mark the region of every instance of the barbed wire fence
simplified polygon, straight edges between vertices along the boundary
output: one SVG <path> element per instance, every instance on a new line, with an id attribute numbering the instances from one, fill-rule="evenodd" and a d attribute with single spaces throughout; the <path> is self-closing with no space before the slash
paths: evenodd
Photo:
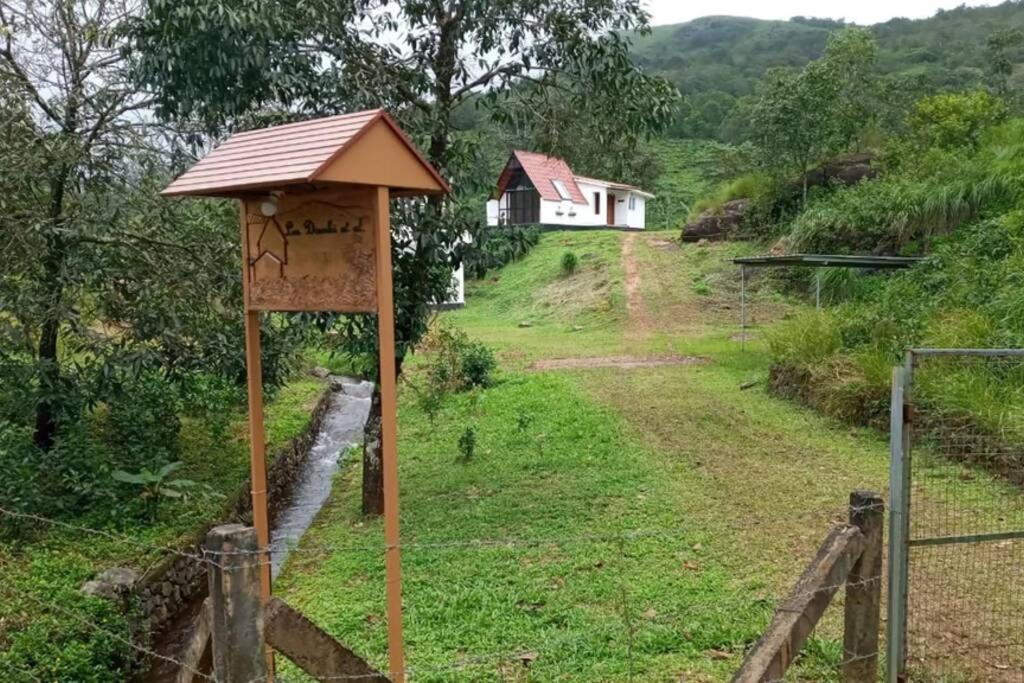
<path id="1" fill-rule="evenodd" d="M 633 586 L 631 568 L 654 557 L 679 556 L 693 550 L 685 535 L 695 529 L 683 525 L 614 530 L 563 536 L 411 539 L 400 545 L 405 553 L 518 553 L 545 548 L 600 547 L 612 573 L 613 594 L 606 604 L 581 607 L 613 611 L 615 618 L 560 627 L 537 629 L 537 642 L 514 642 L 503 648 L 481 654 L 453 651 L 448 662 L 418 661 L 414 649 L 405 676 L 415 680 L 547 680 L 562 676 L 635 681 L 679 681 L 688 669 L 687 659 L 699 660 L 722 676 L 739 666 L 745 647 L 751 645 L 774 614 L 800 596 L 784 592 L 796 577 L 781 578 L 772 586 L 766 586 L 762 567 L 745 575 L 725 570 L 730 588 L 702 596 L 659 602 L 659 596 Z M 19 590 L 15 597 L 6 586 L 0 585 L 0 594 L 8 604 L 30 605 L 33 613 L 14 617 L 12 622 L 46 615 L 65 620 L 129 648 L 139 659 L 177 670 L 191 667 L 173 652 L 166 652 L 133 632 L 119 633 L 86 617 L 56 594 Z M 149 543 L 114 532 L 0 508 L 0 517 L 51 527 L 87 536 L 97 536 L 139 552 L 175 555 L 205 568 L 221 565 L 215 558 L 186 549 Z M 841 644 L 841 618 L 825 618 L 811 652 L 803 657 L 802 667 L 818 680 L 838 680 L 840 670 L 852 658 L 844 657 Z M 319 543 L 287 547 L 289 553 L 323 558 L 324 553 L 366 553 L 383 555 L 387 548 L 378 537 L 365 543 Z M 0 649 L 0 666 L 7 680 L 45 681 L 45 668 L 34 670 L 3 659 Z M 709 644 L 700 634 L 710 626 L 733 632 L 720 635 L 720 642 Z M 611 652 L 622 665 L 621 669 L 601 669 L 601 654 Z M 368 676 L 340 673 L 322 680 L 357 680 Z M 268 562 L 266 553 L 238 553 L 252 556 L 251 566 Z M 196 680 L 218 680 L 208 671 L 191 670 Z M 837 508 L 831 518 L 845 518 L 848 508 Z M 287 682 L 295 676 L 288 670 L 274 679 Z M 815 591 L 836 591 L 841 585 L 819 587 Z M 353 642 L 346 644 L 359 653 L 361 643 Z M 686 641 L 696 635 L 697 651 Z M 673 647 L 689 651 L 685 657 L 673 651 Z M 565 668 L 582 665 L 586 672 Z M 593 651 L 593 661 L 580 654 Z M 666 579 L 664 589 L 670 588 L 673 581 Z M 10 560 L 0 560 L 1 570 Z M 370 653 L 382 662 L 381 653 Z"/>
<path id="2" fill-rule="evenodd" d="M 899 462 L 901 502 L 893 504 L 907 514 L 904 528 L 895 532 L 894 573 L 903 581 L 905 599 L 896 602 L 894 651 L 889 653 L 900 674 L 932 680 L 1024 681 L 1024 498 L 1020 490 L 1024 477 L 1024 350 L 925 349 L 911 351 L 899 375 L 904 396 Z"/>

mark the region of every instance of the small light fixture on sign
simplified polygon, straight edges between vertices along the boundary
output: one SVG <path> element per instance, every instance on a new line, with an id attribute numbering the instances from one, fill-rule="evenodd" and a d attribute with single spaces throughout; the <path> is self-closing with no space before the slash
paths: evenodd
<path id="1" fill-rule="evenodd" d="M 262 215 L 269 218 L 277 214 L 278 208 L 278 193 L 272 193 L 261 203 L 260 207 Z"/>

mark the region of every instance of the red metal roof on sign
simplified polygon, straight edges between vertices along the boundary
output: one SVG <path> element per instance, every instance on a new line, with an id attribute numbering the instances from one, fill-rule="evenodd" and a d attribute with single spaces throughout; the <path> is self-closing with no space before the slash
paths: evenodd
<path id="1" fill-rule="evenodd" d="M 573 202 L 579 204 L 587 203 L 575 180 L 574 175 L 567 163 L 561 159 L 537 153 L 519 150 L 515 150 L 512 155 L 520 164 L 542 198 L 546 200 L 561 201 L 562 198 L 553 184 L 552 180 L 559 180 L 564 184 Z M 499 196 L 504 189 L 503 183 L 499 181 Z M 508 182 L 503 173 L 503 181 Z"/>
<path id="2" fill-rule="evenodd" d="M 172 195 L 215 195 L 260 188 L 310 182 L 353 141 L 378 120 L 384 120 L 413 152 L 447 192 L 449 187 L 384 110 L 376 109 L 236 133 L 169 185 L 161 194 Z"/>

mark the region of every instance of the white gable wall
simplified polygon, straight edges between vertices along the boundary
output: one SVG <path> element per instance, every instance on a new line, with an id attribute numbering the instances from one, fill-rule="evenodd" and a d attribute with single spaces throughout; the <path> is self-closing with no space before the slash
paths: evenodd
<path id="1" fill-rule="evenodd" d="M 625 202 L 619 205 L 623 207 L 624 224 L 628 227 L 634 229 L 645 229 L 645 213 L 646 197 L 632 192 L 624 194 Z M 631 201 L 634 208 L 629 208 Z M 617 219 L 618 217 L 618 208 L 617 210 Z"/>

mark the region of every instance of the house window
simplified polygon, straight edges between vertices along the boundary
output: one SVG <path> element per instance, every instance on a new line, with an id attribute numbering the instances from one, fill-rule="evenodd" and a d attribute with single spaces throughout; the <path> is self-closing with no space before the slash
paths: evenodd
<path id="1" fill-rule="evenodd" d="M 630 211 L 635 210 L 636 206 L 636 198 L 634 195 L 630 195 L 628 203 L 628 207 Z"/>
<path id="2" fill-rule="evenodd" d="M 600 209 L 601 205 L 600 198 L 600 192 L 594 192 L 594 202 L 595 214 L 598 215 L 600 214 Z"/>
<path id="3" fill-rule="evenodd" d="M 552 179 L 551 182 L 561 199 L 566 200 L 570 200 L 571 196 L 568 190 L 563 181 L 556 179 Z"/>

